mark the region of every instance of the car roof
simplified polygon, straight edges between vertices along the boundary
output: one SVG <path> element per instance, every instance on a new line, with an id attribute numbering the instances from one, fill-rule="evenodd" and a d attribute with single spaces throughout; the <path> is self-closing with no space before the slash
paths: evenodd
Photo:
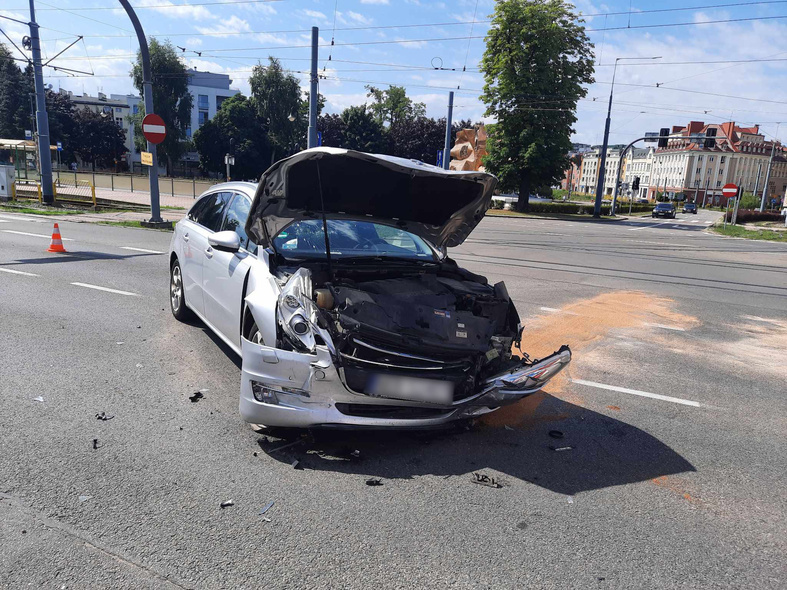
<path id="1" fill-rule="evenodd" d="M 234 190 L 240 192 L 253 199 L 258 185 L 257 183 L 244 181 L 232 181 L 230 182 L 219 183 L 210 187 L 203 195 L 210 193 L 219 192 L 223 190 Z"/>

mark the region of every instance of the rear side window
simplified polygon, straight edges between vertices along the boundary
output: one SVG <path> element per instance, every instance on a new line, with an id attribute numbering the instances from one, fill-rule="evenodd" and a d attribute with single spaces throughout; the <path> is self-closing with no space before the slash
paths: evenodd
<path id="1" fill-rule="evenodd" d="M 201 198 L 197 203 L 193 205 L 187 216 L 190 221 L 197 222 L 200 214 L 207 204 L 211 199 L 210 195 Z"/>
<path id="2" fill-rule="evenodd" d="M 196 221 L 201 225 L 207 229 L 214 232 L 219 231 L 222 223 L 224 211 L 232 196 L 231 192 L 221 192 L 209 196 L 206 204 L 200 212 Z"/>
<path id="3" fill-rule="evenodd" d="M 235 194 L 231 204 L 228 208 L 221 231 L 234 231 L 239 237 L 241 246 L 247 249 L 248 237 L 245 231 L 245 226 L 250 210 L 250 202 L 243 196 L 239 194 Z"/>

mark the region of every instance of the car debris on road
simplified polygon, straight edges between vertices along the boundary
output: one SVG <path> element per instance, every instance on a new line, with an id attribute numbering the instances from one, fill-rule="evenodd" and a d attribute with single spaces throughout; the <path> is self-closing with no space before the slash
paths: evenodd
<path id="1" fill-rule="evenodd" d="M 234 505 L 234 501 L 232 499 L 224 501 L 220 504 L 220 508 L 225 509 L 223 508 L 229 507 Z"/>
<path id="2" fill-rule="evenodd" d="M 471 482 L 497 489 L 503 487 L 500 483 L 493 478 L 485 474 L 481 473 L 474 472 Z"/>

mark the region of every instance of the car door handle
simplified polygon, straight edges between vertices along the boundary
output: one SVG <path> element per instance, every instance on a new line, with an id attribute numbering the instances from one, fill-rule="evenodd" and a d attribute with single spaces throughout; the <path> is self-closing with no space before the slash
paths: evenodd
<path id="1" fill-rule="evenodd" d="M 212 247 L 208 247 L 208 248 L 205 252 L 207 258 L 212 258 L 213 256 L 213 249 Z"/>
<path id="2" fill-rule="evenodd" d="M 189 240 L 189 234 L 187 233 L 186 232 L 183 236 L 183 240 L 186 242 L 190 241 Z"/>

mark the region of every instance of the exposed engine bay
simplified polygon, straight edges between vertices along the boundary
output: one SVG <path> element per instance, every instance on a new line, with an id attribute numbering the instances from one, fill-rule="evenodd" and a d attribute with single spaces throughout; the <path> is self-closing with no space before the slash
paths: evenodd
<path id="1" fill-rule="evenodd" d="M 460 268 L 448 258 L 439 264 L 398 268 L 365 264 L 357 268 L 336 267 L 330 277 L 324 264 L 317 263 L 297 268 L 281 268 L 287 286 L 283 289 L 279 314 L 281 347 L 302 350 L 315 346 L 312 337 L 331 341 L 336 357 L 343 366 L 348 388 L 366 393 L 371 375 L 384 372 L 453 381 L 453 401 L 467 397 L 476 391 L 477 385 L 490 377 L 522 364 L 524 359 L 512 354 L 513 344 L 518 346 L 521 332 L 518 315 L 503 282 L 490 286 L 485 278 Z M 312 333 L 305 324 L 311 315 L 317 325 Z M 309 300 L 302 312 L 297 311 L 296 299 L 302 301 Z M 291 292 L 293 283 L 298 283 L 297 293 Z"/>

